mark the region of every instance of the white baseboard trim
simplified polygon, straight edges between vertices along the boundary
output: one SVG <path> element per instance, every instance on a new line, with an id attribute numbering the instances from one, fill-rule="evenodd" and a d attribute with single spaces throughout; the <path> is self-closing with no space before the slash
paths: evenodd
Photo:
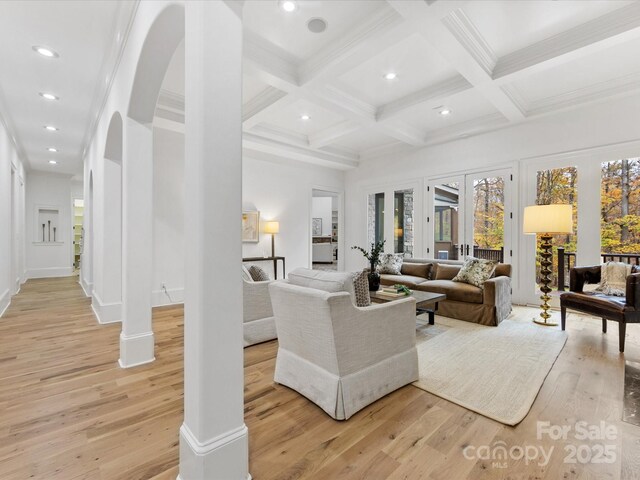
<path id="1" fill-rule="evenodd" d="M 100 324 L 107 324 L 121 322 L 122 302 L 104 303 L 95 290 L 92 293 L 92 302 L 91 306 L 95 316 Z"/>
<path id="2" fill-rule="evenodd" d="M 92 295 L 93 288 L 93 284 L 86 281 L 82 276 L 83 275 L 79 275 L 79 283 L 86 297 L 91 297 Z"/>
<path id="3" fill-rule="evenodd" d="M 180 462 L 178 479 L 185 480 L 196 480 L 205 478 L 210 480 L 225 479 L 250 480 L 251 476 L 248 472 L 248 430 L 245 424 L 237 428 L 224 433 L 205 442 L 200 442 L 184 422 L 180 429 Z"/>
<path id="4" fill-rule="evenodd" d="M 64 277 L 71 276 L 73 273 L 73 267 L 47 267 L 49 268 L 29 269 L 27 271 L 27 279 L 45 278 Z"/>
<path id="5" fill-rule="evenodd" d="M 14 285 L 14 295 L 18 293 L 20 293 L 19 292 L 21 288 L 21 283 L 19 275 L 18 277 L 16 277 Z"/>
<path id="6" fill-rule="evenodd" d="M 120 337 L 120 355 L 119 364 L 121 368 L 130 368 L 153 362 L 155 360 L 154 351 L 154 332 L 149 332 L 128 336 L 121 332 Z"/>
<path id="7" fill-rule="evenodd" d="M 171 298 L 171 300 L 163 290 L 156 290 L 152 291 L 152 307 L 165 306 L 163 305 L 184 304 L 184 288 L 175 288 L 166 290 Z"/>
<path id="8" fill-rule="evenodd" d="M 9 306 L 11 302 L 11 295 L 9 289 L 6 289 L 0 296 L 0 317 L 3 315 Z"/>

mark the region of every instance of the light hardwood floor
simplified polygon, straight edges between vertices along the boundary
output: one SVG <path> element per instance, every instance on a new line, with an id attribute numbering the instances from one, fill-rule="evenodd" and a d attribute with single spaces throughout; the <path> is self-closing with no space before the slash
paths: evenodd
<path id="1" fill-rule="evenodd" d="M 621 422 L 624 357 L 617 353 L 617 327 L 612 324 L 607 335 L 600 334 L 600 320 L 572 314 L 568 321 L 569 340 L 546 380 L 528 417 L 516 428 L 506 427 L 409 385 L 364 409 L 346 422 L 336 422 L 300 395 L 272 382 L 277 343 L 273 341 L 245 349 L 245 419 L 250 434 L 250 470 L 254 479 L 473 479 L 640 479 L 640 428 Z M 74 277 L 59 279 L 31 280 L 25 284 L 0 322 L 0 479 L 175 479 L 178 470 L 178 429 L 182 420 L 182 348 L 183 312 L 181 307 L 155 308 L 156 360 L 153 364 L 126 370 L 117 367 L 119 325 L 98 325 Z M 508 468 L 499 468 L 489 460 L 467 460 L 462 453 L 466 446 L 492 445 L 503 440 L 508 447 L 555 447 L 549 464 L 543 467 L 523 459 L 507 461 Z M 536 439 L 536 421 L 572 426 L 581 419 L 594 425 L 603 420 L 618 431 L 614 440 L 576 441 L 570 432 L 568 442 Z M 565 444 L 586 445 L 589 450 L 602 443 L 613 445 L 617 460 L 611 464 L 565 464 Z M 628 328 L 626 359 L 640 361 L 640 325 Z"/>

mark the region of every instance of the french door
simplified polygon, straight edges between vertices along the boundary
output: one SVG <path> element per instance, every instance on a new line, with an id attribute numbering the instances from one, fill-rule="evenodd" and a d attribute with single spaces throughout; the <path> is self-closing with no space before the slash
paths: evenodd
<path id="1" fill-rule="evenodd" d="M 510 263 L 512 252 L 512 174 L 510 169 L 501 169 L 435 179 L 427 181 L 427 256 L 440 259 L 465 259 L 470 256 Z"/>

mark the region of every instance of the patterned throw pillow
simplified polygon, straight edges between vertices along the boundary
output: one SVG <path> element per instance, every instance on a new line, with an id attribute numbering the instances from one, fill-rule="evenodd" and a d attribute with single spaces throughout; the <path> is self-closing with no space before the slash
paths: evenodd
<path id="1" fill-rule="evenodd" d="M 354 287 L 355 303 L 357 307 L 366 307 L 371 305 L 369 290 L 368 275 L 367 271 L 363 271 L 361 272 L 355 272 L 353 281 Z"/>
<path id="2" fill-rule="evenodd" d="M 254 281 L 266 281 L 270 280 L 269 276 L 265 270 L 260 267 L 256 265 L 251 265 L 249 268 L 249 273 L 251 277 Z"/>
<path id="3" fill-rule="evenodd" d="M 471 257 L 467 259 L 458 273 L 453 279 L 454 282 L 458 282 L 470 284 L 482 288 L 485 281 L 489 279 L 495 270 L 497 263 L 496 261 L 480 259 Z"/>
<path id="4" fill-rule="evenodd" d="M 382 254 L 380 257 L 380 262 L 377 269 L 379 273 L 384 274 L 388 274 L 399 275 L 400 273 L 403 261 L 403 254 Z"/>
<path id="5" fill-rule="evenodd" d="M 248 282 L 252 282 L 254 281 L 248 269 L 243 265 L 242 266 L 242 279 Z"/>

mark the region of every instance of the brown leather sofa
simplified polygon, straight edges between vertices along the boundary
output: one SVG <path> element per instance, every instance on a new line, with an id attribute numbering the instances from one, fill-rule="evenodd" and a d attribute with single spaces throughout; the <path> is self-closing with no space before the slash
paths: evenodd
<path id="1" fill-rule="evenodd" d="M 601 317 L 603 334 L 607 332 L 607 320 L 617 321 L 619 325 L 619 352 L 624 352 L 626 329 L 626 323 L 640 323 L 640 270 L 639 266 L 634 266 L 631 273 L 626 280 L 626 297 L 605 295 L 599 292 L 583 292 L 584 284 L 595 284 L 601 281 L 601 265 L 578 267 L 570 269 L 570 292 L 561 294 L 561 328 L 565 331 L 566 321 L 566 308 Z"/>
<path id="2" fill-rule="evenodd" d="M 483 289 L 464 283 L 452 281 L 464 262 L 453 260 L 421 259 L 404 259 L 400 275 L 381 274 L 381 284 L 385 285 L 402 284 L 412 289 L 436 293 L 444 293 L 448 298 L 438 304 L 438 314 L 448 317 L 485 325 L 496 326 L 511 313 L 511 264 L 498 264 L 494 276 L 485 283 Z"/>

